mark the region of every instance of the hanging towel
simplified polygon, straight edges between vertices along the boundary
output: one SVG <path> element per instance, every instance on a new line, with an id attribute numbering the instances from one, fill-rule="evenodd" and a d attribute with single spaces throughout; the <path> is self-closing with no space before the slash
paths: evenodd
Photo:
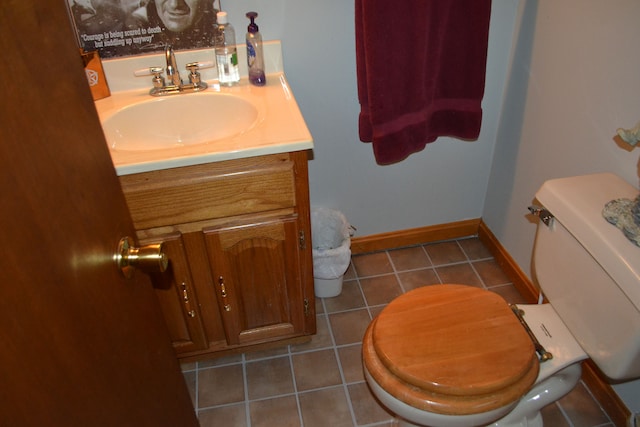
<path id="1" fill-rule="evenodd" d="M 359 135 L 362 142 L 371 142 L 377 164 L 389 164 L 399 162 L 411 154 L 422 150 L 439 136 L 449 136 L 469 140 L 477 139 L 480 131 L 482 114 L 481 105 L 484 89 L 491 0 L 355 0 L 356 59 L 357 63 L 358 95 L 361 107 L 359 119 Z"/>

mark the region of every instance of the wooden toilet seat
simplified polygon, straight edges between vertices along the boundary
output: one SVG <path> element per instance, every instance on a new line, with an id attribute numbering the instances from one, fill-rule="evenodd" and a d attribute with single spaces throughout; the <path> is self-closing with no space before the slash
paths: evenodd
<path id="1" fill-rule="evenodd" d="M 441 414 L 460 415 L 479 413 L 499 408 L 519 400 L 537 379 L 539 364 L 533 343 L 505 301 L 495 293 L 471 286 L 459 285 L 430 285 L 409 292 L 393 300 L 368 327 L 363 343 L 363 358 L 368 371 L 378 384 L 394 397 L 416 408 Z"/>

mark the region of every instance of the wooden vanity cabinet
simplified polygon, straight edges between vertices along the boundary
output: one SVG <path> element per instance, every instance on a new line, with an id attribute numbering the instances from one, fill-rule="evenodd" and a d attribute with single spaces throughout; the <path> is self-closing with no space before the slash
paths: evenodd
<path id="1" fill-rule="evenodd" d="M 315 333 L 315 309 L 310 238 L 311 234 L 306 152 L 292 152 L 120 176 L 122 187 L 141 243 L 163 242 L 171 265 L 165 273 L 153 275 L 152 278 L 178 357 L 190 359 L 218 352 L 241 351 L 274 343 L 298 342 Z"/>

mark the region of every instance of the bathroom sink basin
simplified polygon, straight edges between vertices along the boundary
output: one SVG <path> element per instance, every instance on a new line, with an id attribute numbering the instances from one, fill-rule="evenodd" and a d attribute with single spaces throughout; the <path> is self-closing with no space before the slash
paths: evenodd
<path id="1" fill-rule="evenodd" d="M 111 150 L 118 151 L 140 151 L 159 150 L 214 142 L 236 136 L 251 129 L 258 122 L 259 111 L 250 101 L 234 95 L 215 92 L 204 92 L 155 98 L 147 97 L 138 102 L 127 105 L 117 110 L 103 120 L 102 125 L 104 133 Z"/>

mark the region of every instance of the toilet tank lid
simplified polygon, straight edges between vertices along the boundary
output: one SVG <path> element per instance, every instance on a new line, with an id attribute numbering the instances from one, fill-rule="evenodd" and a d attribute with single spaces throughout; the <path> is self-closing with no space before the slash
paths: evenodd
<path id="1" fill-rule="evenodd" d="M 639 191 L 617 175 L 609 173 L 603 173 L 573 177 L 554 179 L 545 182 L 536 194 L 536 198 L 583 246 L 603 267 L 635 306 L 640 311 L 640 248 L 628 240 L 618 228 L 607 221 L 601 214 L 605 204 L 612 200 L 620 198 L 635 199 L 638 195 Z"/>

